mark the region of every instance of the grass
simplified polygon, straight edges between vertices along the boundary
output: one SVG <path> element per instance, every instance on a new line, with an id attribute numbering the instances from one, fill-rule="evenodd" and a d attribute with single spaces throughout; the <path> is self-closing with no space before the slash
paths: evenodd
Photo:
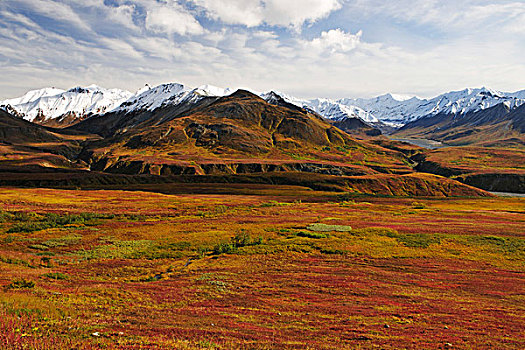
<path id="1" fill-rule="evenodd" d="M 66 215 L 61 215 L 54 213 L 46 213 L 42 215 L 32 212 L 28 213 L 24 212 L 6 213 L 4 211 L 4 223 L 7 217 L 11 217 L 14 221 L 18 221 L 7 230 L 7 233 L 16 233 L 25 232 L 27 233 L 44 230 L 52 228 L 59 228 L 71 225 L 92 226 L 99 224 L 101 219 L 110 219 L 114 218 L 114 215 L 109 215 L 89 213 L 81 213 L 76 215 L 64 214 Z"/>
<path id="2" fill-rule="evenodd" d="M 525 250 L 523 199 L 505 198 L 460 199 L 368 197 L 354 196 L 350 200 L 315 192 L 306 196 L 163 195 L 143 192 L 24 189 L 0 189 L 0 202 L 4 209 L 0 216 L 0 348 L 11 349 L 203 349 L 268 349 L 399 348 L 442 349 L 449 343 L 459 349 L 516 349 L 525 347 L 521 332 L 525 324 L 524 294 Z M 8 232 L 12 227 L 25 222 L 41 223 L 56 222 L 55 226 L 36 231 Z"/>
<path id="3" fill-rule="evenodd" d="M 342 232 L 348 232 L 352 231 L 352 227 L 345 225 L 330 225 L 319 223 L 316 223 L 308 225 L 307 229 L 311 231 L 326 232 L 335 232 L 333 231 Z"/>

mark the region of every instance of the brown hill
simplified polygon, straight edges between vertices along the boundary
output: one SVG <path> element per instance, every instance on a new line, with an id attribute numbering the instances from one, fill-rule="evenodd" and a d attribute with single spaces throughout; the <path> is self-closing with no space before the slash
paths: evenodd
<path id="1" fill-rule="evenodd" d="M 88 140 L 97 138 L 92 135 L 84 135 L 77 132 L 62 132 L 59 130 L 48 128 L 26 121 L 3 110 L 0 110 L 0 170 L 5 171 L 38 171 L 54 169 L 58 168 L 63 169 L 77 169 L 85 167 L 73 161 L 83 148 L 82 143 Z"/>
<path id="2" fill-rule="evenodd" d="M 152 112 L 147 111 L 127 114 L 112 114 L 88 120 L 77 125 L 75 129 L 95 131 L 106 137 L 103 141 L 93 144 L 83 155 L 83 159 L 92 163 L 94 169 L 128 173 L 195 173 L 199 174 L 280 171 L 305 171 L 350 174 L 373 174 L 378 172 L 395 173 L 408 173 L 413 171 L 404 162 L 405 157 L 402 153 L 354 139 L 349 135 L 330 124 L 323 117 L 302 108 L 274 105 L 247 91 L 240 90 L 229 96 L 204 99 L 192 107 L 165 107 Z M 99 128 L 103 122 L 106 128 Z"/>
<path id="3" fill-rule="evenodd" d="M 223 188 L 225 183 L 239 184 L 257 182 L 279 185 L 297 185 L 325 191 L 345 191 L 360 194 L 407 195 L 485 195 L 482 191 L 475 190 L 458 182 L 439 177 L 414 175 L 405 150 L 355 139 L 332 125 L 318 115 L 302 108 L 274 105 L 249 92 L 240 90 L 230 96 L 204 99 L 197 103 L 164 107 L 151 112 L 115 113 L 89 119 L 65 130 L 58 130 L 30 124 L 13 116 L 7 115 L 3 124 L 4 135 L 15 134 L 10 141 L 5 137 L 4 159 L 0 163 L 4 168 L 2 184 L 58 187 L 71 185 L 100 187 L 112 183 L 123 188 L 132 184 L 151 183 L 165 184 L 168 188 L 177 183 L 212 184 L 212 188 Z M 14 171 L 43 172 L 51 169 L 56 172 L 51 177 L 39 174 L 12 175 Z M 84 132 L 93 130 L 99 134 L 98 139 Z M 92 172 L 80 172 L 84 167 Z M 63 174 L 56 169 L 69 170 Z M 58 181 L 57 175 L 63 176 L 63 180 Z"/>

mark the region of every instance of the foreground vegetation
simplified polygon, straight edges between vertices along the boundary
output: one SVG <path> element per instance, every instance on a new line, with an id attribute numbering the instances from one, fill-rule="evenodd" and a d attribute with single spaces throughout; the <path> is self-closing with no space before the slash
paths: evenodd
<path id="1" fill-rule="evenodd" d="M 280 198 L 278 188 L 265 195 L 166 195 L 142 192 L 29 189 L 0 189 L 0 348 L 5 349 L 267 349 L 280 348 L 299 349 L 368 348 L 397 349 L 524 349 L 522 332 L 525 327 L 525 223 L 524 200 L 511 198 L 449 199 L 351 197 L 306 191 L 295 197 L 291 188 Z"/>

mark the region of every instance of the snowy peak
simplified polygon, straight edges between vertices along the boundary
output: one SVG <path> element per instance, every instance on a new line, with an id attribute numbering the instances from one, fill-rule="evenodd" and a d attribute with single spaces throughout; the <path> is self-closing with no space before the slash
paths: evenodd
<path id="1" fill-rule="evenodd" d="M 339 121 L 348 118 L 357 118 L 369 123 L 375 123 L 380 121 L 371 114 L 360 108 L 352 105 L 347 105 L 339 101 L 320 98 L 309 100 L 302 100 L 277 92 L 272 91 L 270 92 L 261 94 L 261 97 L 271 104 L 278 104 L 279 100 L 281 99 L 289 103 L 305 109 L 311 110 L 330 120 Z"/>
<path id="2" fill-rule="evenodd" d="M 482 87 L 475 89 L 468 89 L 450 92 L 429 100 L 424 103 L 413 113 L 415 117 L 419 118 L 441 114 L 447 114 L 462 115 L 487 109 L 499 104 L 504 103 L 511 109 L 515 108 L 525 103 L 525 99 L 520 97 L 522 93 L 506 93 Z"/>
<path id="3" fill-rule="evenodd" d="M 205 97 L 216 97 L 228 95 L 232 92 L 230 89 L 224 89 L 209 85 L 204 85 L 193 89 L 185 87 L 184 85 L 176 83 L 171 83 L 160 85 L 152 88 L 148 85 L 131 97 L 115 110 L 117 112 L 124 112 L 128 113 L 133 111 L 146 110 L 152 111 L 158 108 L 170 105 L 175 105 L 184 102 L 196 102 Z"/>
<path id="4" fill-rule="evenodd" d="M 124 102 L 114 111 L 118 112 L 129 112 L 137 110 L 153 110 L 163 105 L 164 102 L 176 96 L 185 90 L 184 84 L 171 83 L 169 84 L 162 84 L 152 88 L 148 85 L 141 89 L 134 95 L 130 96 L 130 98 Z"/>
<path id="5" fill-rule="evenodd" d="M 146 85 L 134 94 L 127 91 L 116 89 L 105 89 L 96 85 L 74 87 L 66 91 L 54 88 L 48 88 L 30 91 L 21 97 L 0 102 L 0 106 L 27 120 L 44 124 L 52 119 L 58 123 L 67 115 L 70 121 L 85 118 L 90 115 L 118 112 L 127 113 L 144 110 L 152 111 L 160 107 L 185 103 L 195 103 L 206 97 L 220 97 L 229 95 L 235 91 L 205 84 L 194 89 L 177 83 L 168 83 L 153 87 Z M 338 100 L 321 98 L 309 99 L 300 99 L 275 91 L 257 94 L 270 103 L 275 104 L 285 103 L 310 110 L 334 121 L 339 121 L 348 118 L 356 118 L 371 124 L 381 123 L 394 127 L 400 127 L 415 120 L 440 114 L 450 114 L 460 117 L 465 114 L 490 108 L 502 103 L 509 111 L 525 104 L 525 90 L 512 93 L 507 93 L 483 87 L 449 92 L 430 99 L 422 99 L 418 97 L 407 95 L 387 94 L 367 99 L 355 99 L 343 98 Z"/>
<path id="6" fill-rule="evenodd" d="M 9 105 L 14 106 L 27 103 L 33 102 L 37 100 L 42 97 L 54 96 L 55 95 L 60 94 L 65 92 L 65 90 L 55 88 L 51 87 L 52 88 L 46 88 L 34 90 L 29 91 L 21 97 L 17 98 L 9 99 L 1 102 L 2 105 Z"/>
<path id="7" fill-rule="evenodd" d="M 402 102 L 415 99 L 420 99 L 416 96 L 412 95 L 394 94 L 390 94 L 389 92 L 388 96 L 392 99 L 399 102 Z"/>
<path id="8" fill-rule="evenodd" d="M 44 124 L 50 121 L 59 119 L 65 115 L 74 115 L 81 118 L 91 114 L 102 114 L 112 110 L 133 95 L 130 92 L 117 89 L 105 89 L 95 85 L 91 85 L 87 87 L 75 87 L 66 91 L 59 89 L 49 88 L 31 91 L 19 98 L 11 99 L 0 102 L 0 105 L 7 106 L 29 121 L 42 123 Z"/>
<path id="9" fill-rule="evenodd" d="M 450 114 L 461 116 L 471 112 L 477 112 L 494 106 L 503 103 L 510 109 L 516 108 L 525 102 L 525 91 L 513 93 L 506 93 L 482 87 L 474 89 L 470 88 L 459 91 L 454 91 L 443 94 L 431 99 L 421 99 L 416 97 L 388 94 L 369 99 L 344 99 L 337 101 L 346 105 L 356 106 L 371 114 L 383 122 L 393 126 L 400 127 L 410 122 L 421 118 L 434 116 L 438 114 Z"/>

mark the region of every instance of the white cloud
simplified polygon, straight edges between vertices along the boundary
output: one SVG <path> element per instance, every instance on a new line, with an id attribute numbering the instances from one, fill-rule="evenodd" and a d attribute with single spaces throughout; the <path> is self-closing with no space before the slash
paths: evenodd
<path id="1" fill-rule="evenodd" d="M 286 26 L 290 25 L 296 28 L 306 22 L 313 22 L 326 17 L 332 12 L 340 9 L 342 5 L 340 0 L 289 0 L 285 1 L 279 0 L 267 0 L 265 3 L 265 22 L 271 25 L 277 25 Z"/>
<path id="2" fill-rule="evenodd" d="M 137 28 L 132 18 L 134 13 L 136 10 L 135 5 L 119 5 L 121 6 L 110 7 L 109 9 L 105 9 L 109 19 L 123 25 L 128 28 L 134 29 Z"/>
<path id="3" fill-rule="evenodd" d="M 214 0 L 193 0 L 193 2 L 205 9 L 209 17 L 227 24 L 240 24 L 252 27 L 260 25 L 264 21 L 263 13 L 264 9 L 261 0 L 224 0 L 220 1 Z"/>
<path id="4" fill-rule="evenodd" d="M 449 0 L 400 0 L 393 2 L 374 0 L 302 0 L 238 0 L 115 0 L 110 7 L 102 0 L 0 0 L 0 39 L 2 46 L 0 53 L 0 100 L 22 94 L 25 90 L 46 86 L 68 87 L 94 83 L 109 87 L 115 86 L 131 90 L 141 87 L 147 82 L 151 84 L 174 81 L 196 86 L 206 83 L 221 86 L 243 86 L 262 91 L 274 89 L 305 97 L 348 97 L 369 96 L 387 92 L 416 94 L 426 96 L 453 89 L 485 85 L 501 90 L 523 90 L 524 63 L 525 3 L 509 0 L 466 0 L 462 4 Z M 400 37 L 388 44 L 378 32 L 401 28 L 390 35 Z M 404 30 L 424 41 L 423 48 L 412 43 L 404 44 L 412 38 Z M 298 29 L 317 21 L 321 22 L 302 33 L 298 30 L 291 33 L 287 29 Z M 218 21 L 209 26 L 201 16 L 207 16 Z M 323 20 L 343 5 L 344 9 L 328 20 Z M 375 18 L 385 27 L 373 27 Z M 193 1 L 197 8 L 187 5 Z"/>
<path id="5" fill-rule="evenodd" d="M 495 33 L 501 33 L 502 29 L 515 27 L 516 23 L 522 23 L 525 16 L 525 3 L 521 1 L 502 0 L 497 2 L 492 0 L 465 0 L 461 1 L 451 0 L 398 0 L 394 1 L 372 0 L 355 0 L 348 4 L 347 10 L 359 16 L 373 17 L 379 15 L 393 18 L 402 23 L 412 23 L 433 28 L 443 32 L 463 33 L 484 31 L 488 32 L 493 29 Z"/>
<path id="6" fill-rule="evenodd" d="M 58 20 L 63 21 L 79 29 L 86 31 L 91 31 L 90 27 L 69 5 L 49 0 L 7 0 L 6 3 L 9 7 L 9 3 L 14 3 L 27 9 L 32 12 L 49 18 L 53 20 Z"/>
<path id="7" fill-rule="evenodd" d="M 320 37 L 315 38 L 311 41 L 306 45 L 320 52 L 331 53 L 345 53 L 353 50 L 360 44 L 362 33 L 362 31 L 360 31 L 356 34 L 347 33 L 342 30 L 338 28 L 326 32 L 322 32 Z"/>
<path id="8" fill-rule="evenodd" d="M 341 0 L 289 0 L 285 1 L 279 0 L 192 0 L 195 3 L 203 8 L 211 18 L 222 21 L 223 23 L 244 25 L 248 27 L 253 27 L 265 24 L 286 27 L 293 27 L 298 28 L 306 22 L 314 22 L 329 15 L 332 12 L 341 8 Z"/>
<path id="9" fill-rule="evenodd" d="M 200 23 L 196 20 L 194 16 L 187 11 L 174 1 L 171 1 L 166 3 L 160 3 L 156 4 L 150 3 L 147 9 L 147 14 L 145 24 L 146 28 L 156 32 L 160 32 L 170 34 L 177 34 L 181 35 L 192 34 L 202 34 L 204 30 Z"/>

